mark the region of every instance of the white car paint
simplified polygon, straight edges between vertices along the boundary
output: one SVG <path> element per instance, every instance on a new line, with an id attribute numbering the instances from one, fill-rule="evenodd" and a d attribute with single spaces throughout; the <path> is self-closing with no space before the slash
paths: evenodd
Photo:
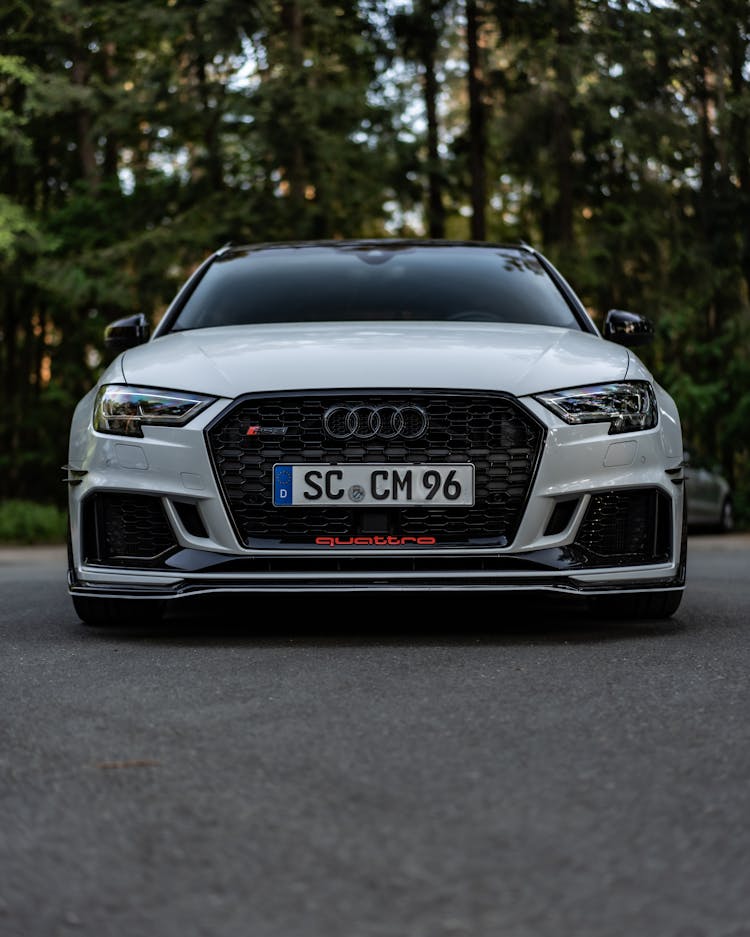
<path id="1" fill-rule="evenodd" d="M 126 383 L 191 391 L 231 398 L 246 392 L 339 387 L 441 387 L 505 391 L 518 397 L 558 388 L 637 377 L 644 373 L 627 350 L 589 333 L 536 325 L 438 322 L 432 323 L 292 323 L 211 328 L 168 334 L 124 353 L 121 365 Z M 187 378 L 191 386 L 182 388 Z"/>
<path id="2" fill-rule="evenodd" d="M 634 355 L 596 336 L 554 328 L 435 323 L 434 327 L 393 325 L 383 326 L 347 327 L 250 326 L 170 334 L 124 353 L 111 364 L 97 385 L 125 381 L 132 385 L 178 389 L 216 395 L 218 400 L 184 428 L 144 426 L 144 439 L 133 440 L 96 433 L 91 424 L 95 387 L 76 408 L 71 436 L 70 465 L 88 469 L 88 476 L 72 493 L 78 501 L 89 489 L 110 488 L 183 495 L 188 491 L 211 502 L 211 528 L 217 534 L 211 545 L 222 552 L 253 552 L 238 545 L 221 505 L 203 438 L 203 429 L 238 395 L 249 392 L 330 387 L 411 386 L 491 389 L 517 394 L 528 409 L 549 428 L 545 450 L 532 495 L 545 499 L 573 492 L 634 483 L 665 485 L 664 469 L 680 466 L 682 450 L 678 415 L 672 397 L 654 383 L 662 419 L 652 431 L 609 436 L 607 422 L 570 427 L 529 395 L 550 389 L 624 379 L 654 379 Z M 545 513 L 536 514 L 532 498 L 513 551 L 565 544 L 566 536 L 539 538 Z M 123 442 L 147 455 L 148 471 L 134 470 L 122 464 L 116 450 Z M 630 440 L 636 444 L 627 465 L 612 465 L 607 455 Z M 181 542 L 195 546 L 195 540 L 182 533 Z M 395 340 L 396 352 L 389 354 L 389 334 Z"/>

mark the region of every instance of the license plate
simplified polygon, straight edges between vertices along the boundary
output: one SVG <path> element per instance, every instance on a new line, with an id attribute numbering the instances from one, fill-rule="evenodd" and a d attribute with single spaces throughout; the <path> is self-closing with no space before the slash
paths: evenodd
<path id="1" fill-rule="evenodd" d="M 394 505 L 455 506 L 472 506 L 474 502 L 474 466 L 470 464 L 346 464 L 334 465 L 328 464 L 275 464 L 273 470 L 273 504 L 278 507 L 295 506 L 390 506 Z"/>

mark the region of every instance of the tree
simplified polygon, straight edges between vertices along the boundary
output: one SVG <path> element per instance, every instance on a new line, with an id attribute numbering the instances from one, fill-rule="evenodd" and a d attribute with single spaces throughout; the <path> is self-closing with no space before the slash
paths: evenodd
<path id="1" fill-rule="evenodd" d="M 395 6 L 388 0 L 117 0 L 11 0 L 0 9 L 0 376 L 0 494 L 63 497 L 56 478 L 66 453 L 63 427 L 75 401 L 92 384 L 103 363 L 102 326 L 118 316 L 142 309 L 156 321 L 185 275 L 211 250 L 225 242 L 422 233 L 503 240 L 530 238 L 557 260 L 597 316 L 613 305 L 645 312 L 657 320 L 658 342 L 646 355 L 681 403 L 689 443 L 697 454 L 720 459 L 750 509 L 750 283 L 750 29 L 746 0 L 464 0 L 415 0 Z"/>
<path id="2" fill-rule="evenodd" d="M 479 35 L 481 27 L 481 17 L 477 0 L 466 0 L 465 9 L 466 17 L 469 115 L 469 152 L 472 217 L 471 222 L 471 237 L 476 240 L 484 240 L 486 236 L 485 212 L 486 208 L 486 120 L 484 100 L 484 78 L 481 57 Z"/>
<path id="3" fill-rule="evenodd" d="M 449 0 L 415 0 L 411 11 L 395 15 L 393 21 L 396 38 L 405 60 L 416 65 L 421 86 L 426 127 L 426 158 L 425 167 L 427 180 L 426 225 L 430 238 L 445 238 L 446 213 L 444 202 L 444 175 L 440 150 L 439 96 L 440 90 L 439 76 L 441 44 L 446 28 L 446 22 L 450 5 Z"/>

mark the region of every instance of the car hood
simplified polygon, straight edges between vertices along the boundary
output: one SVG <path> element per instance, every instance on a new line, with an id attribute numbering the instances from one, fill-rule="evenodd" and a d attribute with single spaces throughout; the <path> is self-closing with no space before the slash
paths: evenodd
<path id="1" fill-rule="evenodd" d="M 592 334 L 560 328 L 514 324 L 462 323 L 358 323 L 293 323 L 223 327 L 170 333 L 124 353 L 121 364 L 127 383 L 192 391 L 231 398 L 247 392 L 336 388 L 442 388 L 498 390 L 521 396 L 546 390 L 625 378 L 630 358 L 625 349 Z"/>

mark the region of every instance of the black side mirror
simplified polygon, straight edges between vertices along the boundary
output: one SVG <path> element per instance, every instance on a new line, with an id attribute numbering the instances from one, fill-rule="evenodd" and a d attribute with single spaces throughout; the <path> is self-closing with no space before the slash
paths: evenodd
<path id="1" fill-rule="evenodd" d="M 612 309 L 607 312 L 604 323 L 603 332 L 604 338 L 619 344 L 631 347 L 646 344 L 654 338 L 654 327 L 651 321 L 645 317 L 625 310 Z"/>
<path id="2" fill-rule="evenodd" d="M 104 338 L 105 347 L 112 350 L 121 351 L 144 343 L 149 339 L 150 330 L 148 322 L 144 314 L 140 313 L 135 315 L 117 320 L 111 324 L 105 329 Z"/>

